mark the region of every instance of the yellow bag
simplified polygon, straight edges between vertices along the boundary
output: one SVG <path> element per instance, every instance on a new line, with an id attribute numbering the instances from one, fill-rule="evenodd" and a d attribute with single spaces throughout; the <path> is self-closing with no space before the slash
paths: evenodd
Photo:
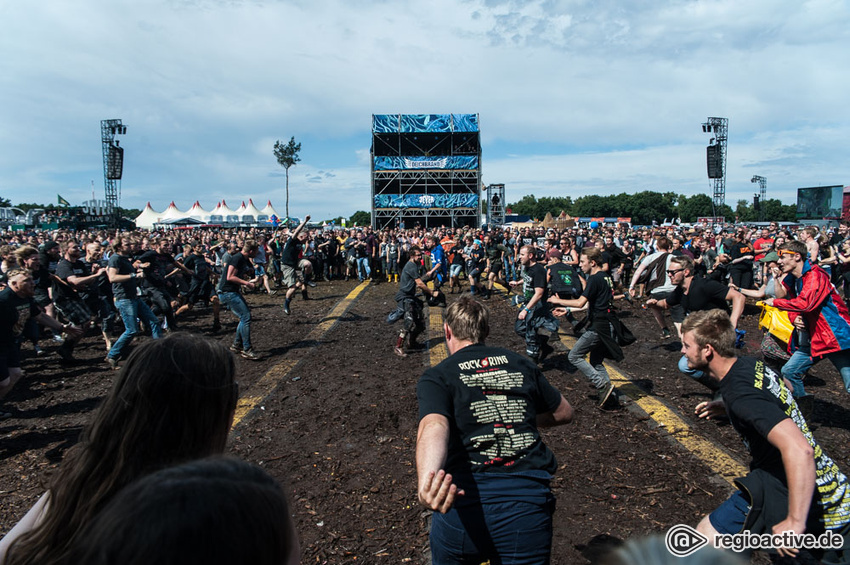
<path id="1" fill-rule="evenodd" d="M 770 333 L 786 343 L 790 340 L 794 327 L 788 316 L 787 312 L 768 305 L 761 301 L 756 304 L 762 308 L 759 320 L 759 327 L 764 328 Z"/>

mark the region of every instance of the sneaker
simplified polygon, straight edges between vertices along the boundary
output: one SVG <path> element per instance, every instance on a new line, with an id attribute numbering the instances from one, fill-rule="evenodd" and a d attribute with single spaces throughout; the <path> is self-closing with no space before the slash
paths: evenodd
<path id="1" fill-rule="evenodd" d="M 286 315 L 290 315 L 291 314 L 290 305 L 285 303 L 283 308 Z"/>
<path id="2" fill-rule="evenodd" d="M 52 339 L 55 343 L 61 344 L 64 343 L 64 340 L 61 335 L 55 334 Z"/>
<path id="3" fill-rule="evenodd" d="M 666 339 L 670 338 L 672 334 L 671 333 L 669 329 L 665 327 L 666 328 L 662 328 L 662 336 L 661 334 L 662 339 Z"/>
<path id="4" fill-rule="evenodd" d="M 542 361 L 549 355 L 554 352 L 554 347 L 548 344 L 549 343 L 544 343 L 541 347 L 540 357 L 540 361 Z"/>
<path id="5" fill-rule="evenodd" d="M 606 385 L 599 389 L 599 407 L 603 407 L 608 401 L 611 397 L 615 389 L 613 383 L 609 382 Z"/>
<path id="6" fill-rule="evenodd" d="M 62 361 L 68 363 L 73 362 L 76 360 L 73 355 L 72 351 L 69 348 L 61 347 L 57 349 L 57 354 L 61 357 Z"/>
<path id="7" fill-rule="evenodd" d="M 45 353 L 45 352 L 40 346 L 36 345 L 34 347 L 35 354 L 39 357 L 41 357 L 46 354 Z"/>
<path id="8" fill-rule="evenodd" d="M 241 353 L 242 351 L 242 347 L 236 344 L 233 344 L 229 347 L 230 351 L 231 351 L 235 353 Z"/>
<path id="9" fill-rule="evenodd" d="M 0 420 L 4 420 L 9 419 L 12 417 L 12 414 L 8 412 L 2 411 L 0 411 Z"/>
<path id="10" fill-rule="evenodd" d="M 272 290 L 268 292 L 269 297 L 270 296 L 273 296 L 277 294 L 277 290 Z"/>
<path id="11" fill-rule="evenodd" d="M 307 280 L 309 281 L 305 281 L 306 285 L 312 288 L 314 288 L 317 286 L 316 283 L 311 280 Z"/>
<path id="12" fill-rule="evenodd" d="M 393 350 L 396 355 L 403 358 L 407 357 L 407 355 L 401 347 L 396 346 Z"/>
<path id="13" fill-rule="evenodd" d="M 118 370 L 120 368 L 118 364 L 118 360 L 114 358 L 108 356 L 105 358 L 105 362 L 109 365 L 110 369 L 114 370 Z"/>
<path id="14" fill-rule="evenodd" d="M 255 361 L 260 359 L 260 357 L 253 349 L 249 349 L 241 352 L 241 356 L 246 359 L 250 360 Z"/>
<path id="15" fill-rule="evenodd" d="M 222 326 L 220 322 L 221 321 L 214 321 L 212 328 L 213 333 L 214 332 L 217 332 L 221 330 Z"/>

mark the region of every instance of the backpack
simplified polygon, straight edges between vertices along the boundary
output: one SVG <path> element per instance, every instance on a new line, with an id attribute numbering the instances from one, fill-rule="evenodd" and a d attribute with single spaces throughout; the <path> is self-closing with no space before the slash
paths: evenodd
<path id="1" fill-rule="evenodd" d="M 665 274 L 669 253 L 663 253 L 648 264 L 634 284 L 644 284 L 645 288 L 644 292 L 649 293 L 653 290 L 663 285 L 666 279 Z"/>

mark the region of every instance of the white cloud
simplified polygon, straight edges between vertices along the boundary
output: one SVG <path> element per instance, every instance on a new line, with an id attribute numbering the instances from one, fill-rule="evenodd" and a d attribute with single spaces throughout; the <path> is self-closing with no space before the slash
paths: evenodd
<path id="1" fill-rule="evenodd" d="M 162 208 L 175 194 L 187 202 L 227 194 L 282 203 L 282 172 L 270 151 L 274 141 L 294 136 L 303 143 L 302 160 L 292 171 L 299 205 L 312 208 L 317 216 L 347 215 L 369 207 L 369 127 L 372 113 L 478 112 L 481 117 L 485 182 L 506 182 L 509 200 L 541 190 L 615 191 L 645 189 L 707 191 L 701 123 L 710 115 L 730 118 L 727 194 L 750 197 L 752 173 L 768 177 L 770 190 L 791 203 L 795 187 L 849 182 L 844 145 L 850 129 L 846 105 L 848 48 L 846 38 L 850 7 L 840 0 L 791 3 L 722 0 L 608 4 L 581 0 L 437 0 L 433 2 L 213 2 L 49 0 L 0 4 L 0 194 L 16 201 L 90 197 L 92 179 L 99 198 L 103 191 L 99 120 L 120 117 L 128 126 L 123 204 L 140 207 L 148 200 Z"/>

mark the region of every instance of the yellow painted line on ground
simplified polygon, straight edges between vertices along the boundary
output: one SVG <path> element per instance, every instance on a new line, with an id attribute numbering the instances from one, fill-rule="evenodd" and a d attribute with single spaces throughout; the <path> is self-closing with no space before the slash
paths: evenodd
<path id="1" fill-rule="evenodd" d="M 610 378 L 619 392 L 628 395 L 637 407 L 641 410 L 660 427 L 666 430 L 670 436 L 731 484 L 735 478 L 748 474 L 748 468 L 722 448 L 695 432 L 683 418 L 661 400 L 648 394 L 634 383 L 630 378 L 608 363 L 604 363 Z M 566 336 L 561 336 L 561 343 L 570 348 L 575 344 L 576 339 Z"/>
<path id="2" fill-rule="evenodd" d="M 435 341 L 439 341 L 439 343 L 430 347 L 429 352 L 429 362 L 432 367 L 440 363 L 448 357 L 448 353 L 444 338 L 445 336 L 443 326 L 443 308 L 437 307 L 429 307 L 429 343 Z M 434 289 L 433 282 L 428 283 L 429 288 Z"/>
<path id="3" fill-rule="evenodd" d="M 266 372 L 261 378 L 250 387 L 238 401 L 234 417 L 232 428 L 236 427 L 243 419 L 265 400 L 300 362 L 300 360 L 292 359 L 283 359 Z M 305 337 L 303 341 L 320 341 L 346 311 L 352 303 L 369 285 L 369 281 L 363 281 L 332 309 L 330 313 Z"/>

